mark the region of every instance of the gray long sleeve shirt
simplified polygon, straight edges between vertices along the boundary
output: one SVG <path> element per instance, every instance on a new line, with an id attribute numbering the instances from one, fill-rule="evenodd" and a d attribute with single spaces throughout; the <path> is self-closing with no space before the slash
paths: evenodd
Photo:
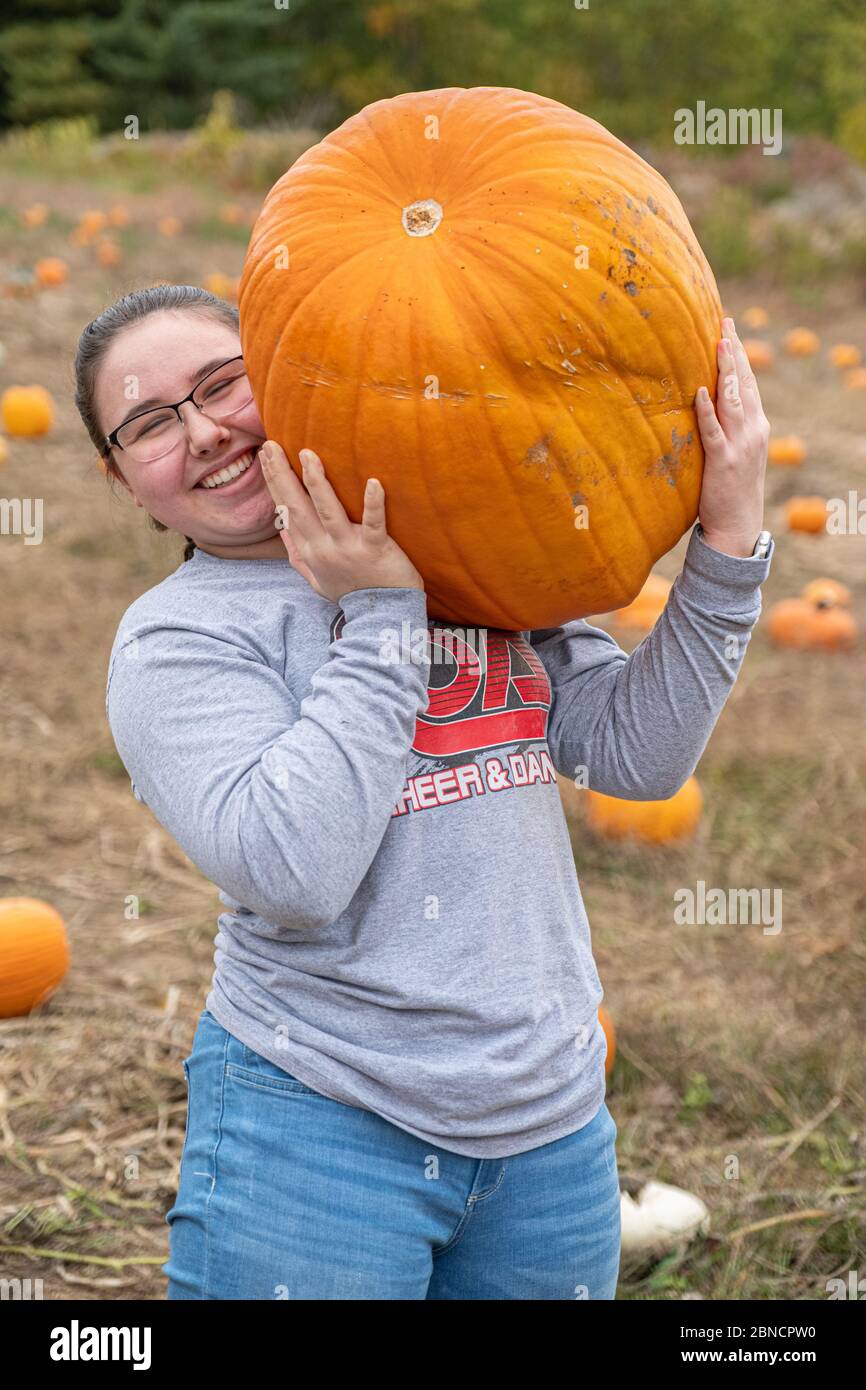
<path id="1" fill-rule="evenodd" d="M 336 605 L 318 595 L 284 559 L 225 560 L 200 551 L 126 609 L 111 650 L 106 697 L 108 722 L 135 793 L 221 893 L 214 971 L 206 1007 L 240 1041 L 326 1096 L 373 1111 L 424 1141 L 470 1157 L 506 1157 L 558 1139 L 590 1123 L 605 1097 L 605 1039 L 596 1019 L 602 992 L 554 770 L 572 777 L 583 767 L 589 787 L 627 799 L 667 798 L 692 774 L 741 666 L 773 555 L 744 559 L 716 552 L 693 529 L 683 569 L 653 630 L 628 657 L 609 634 L 581 619 L 550 630 L 516 633 L 447 625 L 429 617 L 422 591 L 375 588 L 350 592 Z"/>

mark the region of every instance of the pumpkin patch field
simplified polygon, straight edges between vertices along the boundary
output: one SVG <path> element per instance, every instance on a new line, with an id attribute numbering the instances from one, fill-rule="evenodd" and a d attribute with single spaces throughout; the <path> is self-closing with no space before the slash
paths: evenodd
<path id="1" fill-rule="evenodd" d="M 676 805 L 624 809 L 561 778 L 562 798 L 617 1052 L 607 1085 L 623 1188 L 633 1195 L 653 1179 L 699 1195 L 711 1214 L 709 1230 L 662 1255 L 623 1259 L 618 1299 L 826 1299 L 828 1281 L 866 1267 L 866 745 L 866 390 L 866 260 L 811 279 L 775 258 L 732 256 L 736 219 L 719 228 L 731 189 L 709 160 L 696 171 L 682 152 L 657 164 L 681 199 L 751 356 L 773 437 L 764 519 L 777 548 L 744 666 L 690 784 Z M 42 1279 L 45 1299 L 163 1299 L 167 1212 L 175 1193 L 187 1104 L 182 1068 L 212 974 L 218 895 L 133 794 L 104 717 L 107 656 L 124 609 L 181 563 L 183 538 L 154 531 L 122 490 L 112 492 L 73 406 L 72 356 L 82 327 L 128 289 L 166 281 L 203 285 L 244 308 L 244 254 L 280 160 L 258 184 L 182 174 L 167 136 L 147 165 L 147 136 L 133 175 L 110 157 L 62 177 L 0 154 L 0 573 L 3 655 L 0 671 L 0 899 L 36 900 L 37 917 L 20 905 L 0 918 L 22 934 L 50 985 L 28 1011 L 0 1017 L 0 1277 Z M 647 638 L 682 567 L 690 531 L 655 560 L 644 591 L 625 609 L 589 615 L 629 652 Z M 283 170 L 318 137 L 300 130 L 285 138 Z M 533 230 L 513 234 L 510 255 L 534 255 Z M 698 386 L 705 363 L 671 363 Z M 47 960 L 39 923 L 50 926 L 53 956 Z M 629 436 L 619 420 L 615 448 L 628 452 Z M 497 563 L 506 564 L 511 539 L 503 533 Z M 611 518 L 612 535 L 628 527 L 628 514 Z M 796 173 L 788 197 L 797 215 Z"/>

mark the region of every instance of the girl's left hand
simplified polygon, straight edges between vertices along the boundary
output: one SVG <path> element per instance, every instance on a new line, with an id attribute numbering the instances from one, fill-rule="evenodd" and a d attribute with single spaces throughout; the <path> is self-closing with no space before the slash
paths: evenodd
<path id="1" fill-rule="evenodd" d="M 705 461 L 698 518 L 703 528 L 705 541 L 716 549 L 742 557 L 751 556 L 763 523 L 764 486 L 770 426 L 764 414 L 756 379 L 731 318 L 722 321 L 723 337 L 718 346 L 719 373 L 716 411 L 706 387 L 701 387 L 696 396 L 697 417 L 705 453 Z"/>

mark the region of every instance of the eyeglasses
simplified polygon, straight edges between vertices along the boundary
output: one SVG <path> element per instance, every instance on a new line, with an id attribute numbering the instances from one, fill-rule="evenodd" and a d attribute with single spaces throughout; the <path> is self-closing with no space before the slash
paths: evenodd
<path id="1" fill-rule="evenodd" d="M 179 408 L 189 401 L 215 422 L 221 422 L 242 410 L 254 398 L 241 355 L 226 361 L 203 377 L 184 399 L 174 404 L 152 408 L 130 418 L 105 438 L 105 456 L 115 446 L 123 450 L 136 462 L 152 462 L 172 451 L 184 437 L 185 427 Z"/>

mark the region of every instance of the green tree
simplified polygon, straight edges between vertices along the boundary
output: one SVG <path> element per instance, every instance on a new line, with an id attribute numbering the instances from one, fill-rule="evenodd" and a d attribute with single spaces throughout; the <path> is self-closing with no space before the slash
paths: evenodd
<path id="1" fill-rule="evenodd" d="M 101 116 L 107 103 L 108 89 L 95 77 L 92 65 L 94 39 L 87 26 L 71 21 L 57 21 L 41 27 L 23 24 L 8 28 L 0 37 L 0 64 L 5 76 L 3 91 L 4 113 L 8 121 L 26 125 L 52 117 L 70 116 L 88 112 Z"/>
<path id="2" fill-rule="evenodd" d="M 831 136 L 858 124 L 866 57 L 866 21 L 861 0 L 704 0 L 676 6 L 668 0 L 591 0 L 587 9 L 577 9 L 572 0 L 244 0 L 119 0 L 11 0 L 5 0 L 9 27 L 0 39 L 0 124 L 55 116 L 96 113 L 103 129 L 117 129 L 124 116 L 137 113 L 143 129 L 187 127 L 203 119 L 217 90 L 232 90 L 243 121 L 287 120 L 330 127 L 367 103 L 403 91 L 453 86 L 504 85 L 540 92 L 590 114 L 630 143 L 672 142 L 676 110 L 703 100 L 709 106 L 783 109 L 784 131 L 809 130 Z"/>

